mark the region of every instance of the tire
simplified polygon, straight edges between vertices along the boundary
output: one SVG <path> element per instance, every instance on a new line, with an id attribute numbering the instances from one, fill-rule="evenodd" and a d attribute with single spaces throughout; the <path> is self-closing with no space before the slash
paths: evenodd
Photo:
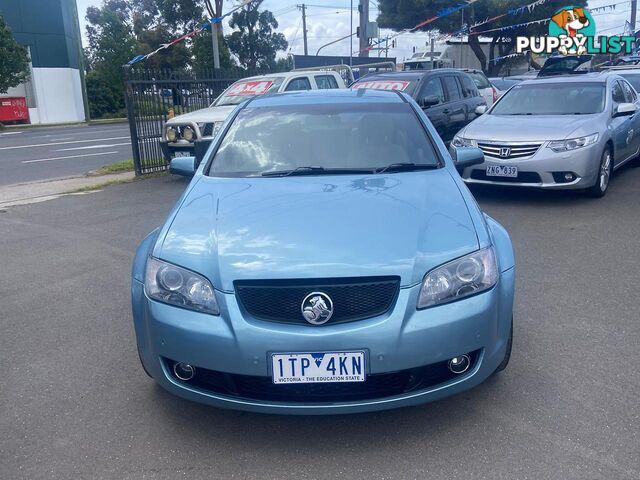
<path id="1" fill-rule="evenodd" d="M 500 364 L 499 364 L 494 373 L 500 372 L 506 369 L 510 359 L 512 350 L 513 332 L 513 318 L 512 320 L 510 333 L 505 354 L 505 356 Z"/>
<path id="2" fill-rule="evenodd" d="M 600 198 L 604 196 L 608 190 L 608 189 L 613 172 L 613 156 L 611 152 L 611 148 L 607 147 L 602 153 L 598 171 L 598 175 L 594 185 L 585 191 L 586 193 L 593 198 Z"/>

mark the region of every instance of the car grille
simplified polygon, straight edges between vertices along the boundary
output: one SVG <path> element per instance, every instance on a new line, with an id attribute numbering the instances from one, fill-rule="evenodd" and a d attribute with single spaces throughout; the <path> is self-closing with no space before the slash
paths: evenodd
<path id="1" fill-rule="evenodd" d="M 466 374 L 457 375 L 448 370 L 448 360 L 421 367 L 393 372 L 367 375 L 365 382 L 319 383 L 287 384 L 273 384 L 271 377 L 240 375 L 205 369 L 195 366 L 195 377 L 188 381 L 181 381 L 171 373 L 174 381 L 209 392 L 242 399 L 299 403 L 343 402 L 378 399 L 426 389 L 445 383 L 453 379 L 462 377 Z M 467 374 L 472 373 L 477 363 L 481 350 L 470 353 L 471 365 Z M 174 361 L 165 359 L 168 372 L 173 372 Z"/>
<path id="2" fill-rule="evenodd" d="M 329 296 L 333 303 L 334 311 L 327 325 L 332 324 L 360 320 L 384 314 L 392 308 L 399 290 L 400 277 L 377 277 L 342 279 L 306 280 L 242 281 L 234 282 L 235 290 L 240 303 L 249 314 L 256 318 L 275 322 L 294 323 L 309 325 L 302 315 L 301 306 L 306 296 L 313 292 L 321 292 Z"/>
<path id="3" fill-rule="evenodd" d="M 535 154 L 543 143 L 521 144 L 512 144 L 506 143 L 502 144 L 486 143 L 478 142 L 478 147 L 483 151 L 484 155 L 492 158 L 505 159 L 503 160 L 526 158 Z"/>
<path id="4" fill-rule="evenodd" d="M 203 137 L 210 137 L 212 136 L 214 131 L 215 123 L 205 123 L 201 129 L 201 133 Z"/>
<path id="5" fill-rule="evenodd" d="M 541 178 L 539 174 L 535 172 L 519 172 L 517 177 L 509 177 L 487 176 L 485 171 L 481 170 L 473 170 L 470 177 L 473 179 L 487 181 L 503 183 L 526 183 L 537 184 L 542 182 Z"/>

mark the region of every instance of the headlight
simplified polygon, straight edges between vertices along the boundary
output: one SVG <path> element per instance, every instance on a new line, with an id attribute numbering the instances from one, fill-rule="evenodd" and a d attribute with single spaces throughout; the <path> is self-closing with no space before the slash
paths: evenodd
<path id="1" fill-rule="evenodd" d="M 182 135 L 185 140 L 189 142 L 192 142 L 196 136 L 195 132 L 192 127 L 187 126 L 182 129 Z"/>
<path id="2" fill-rule="evenodd" d="M 438 267 L 427 274 L 424 278 L 419 296 L 417 308 L 424 308 L 457 300 L 489 289 L 494 286 L 498 278 L 498 271 L 493 248 L 489 247 L 478 251 Z"/>
<path id="3" fill-rule="evenodd" d="M 175 142 L 177 140 L 178 136 L 178 132 L 175 128 L 171 127 L 168 127 L 166 131 L 166 136 L 167 140 L 171 142 Z"/>
<path id="4" fill-rule="evenodd" d="M 145 281 L 145 291 L 150 298 L 166 303 L 189 309 L 217 315 L 219 311 L 215 297 L 215 292 L 210 282 L 202 276 L 183 268 L 150 257 L 147 262 Z"/>
<path id="5" fill-rule="evenodd" d="M 464 138 L 464 137 L 457 135 L 453 138 L 453 139 L 451 143 L 452 146 L 457 148 L 466 147 L 477 147 L 477 144 L 476 140 Z"/>
<path id="6" fill-rule="evenodd" d="M 555 152 L 562 152 L 569 151 L 584 147 L 590 145 L 595 144 L 598 140 L 599 137 L 598 132 L 587 136 L 564 140 L 558 141 L 553 141 L 549 142 L 548 147 L 552 149 Z"/>

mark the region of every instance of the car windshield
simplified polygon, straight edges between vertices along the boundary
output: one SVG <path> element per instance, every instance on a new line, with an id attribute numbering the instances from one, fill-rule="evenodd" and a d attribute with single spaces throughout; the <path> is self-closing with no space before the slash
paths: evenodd
<path id="1" fill-rule="evenodd" d="M 482 89 L 491 88 L 491 86 L 484 74 L 477 72 L 467 71 L 469 72 L 465 72 L 472 78 L 478 89 Z"/>
<path id="2" fill-rule="evenodd" d="M 637 74 L 621 74 L 621 76 L 627 80 L 634 88 L 635 90 L 640 92 L 640 73 L 635 73 Z"/>
<path id="3" fill-rule="evenodd" d="M 405 170 L 397 167 L 434 168 L 440 165 L 432 142 L 411 106 L 406 103 L 391 104 L 387 103 L 343 103 L 338 104 L 326 104 L 247 108 L 243 109 L 233 122 L 216 152 L 208 173 L 211 176 L 239 177 L 264 176 L 279 172 L 306 174 L 371 173 L 394 164 L 390 171 Z"/>
<path id="4" fill-rule="evenodd" d="M 211 106 L 219 106 L 238 105 L 247 99 L 257 95 L 261 95 L 272 92 L 276 92 L 283 82 L 284 77 L 264 77 L 266 78 L 248 79 L 237 81 L 228 88 L 223 93 Z"/>
<path id="5" fill-rule="evenodd" d="M 401 91 L 412 96 L 420 80 L 419 78 L 374 77 L 364 77 L 356 82 L 350 87 L 353 89 L 367 88 L 365 89 Z"/>
<path id="6" fill-rule="evenodd" d="M 555 83 L 523 84 L 516 85 L 503 96 L 489 113 L 495 115 L 581 115 L 598 113 L 603 111 L 605 103 L 605 84 L 582 82 L 570 83 L 566 82 L 554 84 Z"/>

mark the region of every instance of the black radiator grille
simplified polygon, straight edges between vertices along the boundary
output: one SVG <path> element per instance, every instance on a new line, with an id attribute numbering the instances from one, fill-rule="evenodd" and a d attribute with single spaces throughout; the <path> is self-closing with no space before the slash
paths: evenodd
<path id="1" fill-rule="evenodd" d="M 302 315 L 301 306 L 306 296 L 313 292 L 321 292 L 329 296 L 333 303 L 334 312 L 327 324 L 332 324 L 360 320 L 384 314 L 392 308 L 398 294 L 400 283 L 399 277 L 370 277 L 364 278 L 309 280 L 240 281 L 234 283 L 235 289 L 239 302 L 250 315 L 256 318 L 277 322 L 308 324 Z"/>

